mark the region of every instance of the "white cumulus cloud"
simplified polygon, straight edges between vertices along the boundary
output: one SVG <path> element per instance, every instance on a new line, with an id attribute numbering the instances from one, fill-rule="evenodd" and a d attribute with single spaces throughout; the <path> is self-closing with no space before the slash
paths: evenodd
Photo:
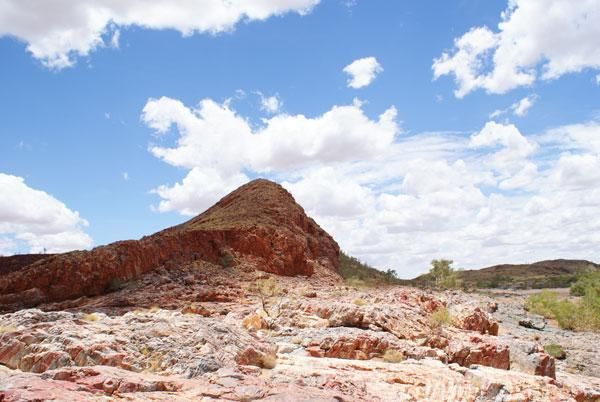
<path id="1" fill-rule="evenodd" d="M 0 237 L 0 252 L 7 253 L 13 253 L 18 242 L 24 242 L 28 247 L 30 252 L 36 253 L 45 250 L 49 252 L 61 252 L 76 249 L 89 248 L 92 244 L 91 238 L 85 233 L 84 229 L 89 223 L 80 217 L 78 212 L 70 210 L 65 204 L 43 191 L 30 188 L 21 177 L 0 173 Z"/>
<path id="2" fill-rule="evenodd" d="M 350 161 L 372 159 L 386 152 L 399 130 L 396 120 L 396 108 L 390 107 L 374 121 L 366 116 L 359 101 L 350 105 L 334 106 L 320 116 L 310 117 L 299 115 L 278 114 L 263 121 L 262 127 L 254 127 L 226 103 L 221 104 L 209 99 L 202 100 L 197 107 L 189 108 L 177 100 L 164 97 L 158 99 L 149 99 L 143 110 L 142 121 L 155 131 L 159 143 L 174 125 L 179 133 L 175 146 L 168 147 L 155 143 L 148 149 L 155 156 L 174 166 L 191 170 L 183 181 L 173 186 L 161 186 L 154 191 L 163 199 L 157 208 L 162 211 L 177 210 L 185 214 L 197 213 L 245 180 L 244 169 L 265 173 L 307 168 L 314 165 Z M 225 187 L 214 183 L 226 183 Z"/>
<path id="3" fill-rule="evenodd" d="M 375 57 L 365 57 L 354 61 L 350 64 L 344 67 L 343 71 L 349 76 L 347 86 L 353 88 L 358 89 L 369 85 L 373 82 L 377 75 L 383 72 L 383 68 L 379 63 Z"/>
<path id="4" fill-rule="evenodd" d="M 495 149 L 500 147 L 500 149 L 486 155 L 486 161 L 495 171 L 499 172 L 505 177 L 514 173 L 524 167 L 528 162 L 528 158 L 536 149 L 536 144 L 524 137 L 515 125 L 511 124 L 501 124 L 491 121 L 486 123 L 482 130 L 471 136 L 469 145 L 473 148 L 491 148 Z"/>
<path id="5" fill-rule="evenodd" d="M 141 119 L 156 132 L 150 152 L 171 165 L 186 169 L 187 173 L 179 183 L 163 185 L 155 190 L 160 199 L 157 209 L 192 215 L 202 211 L 228 192 L 253 177 L 266 176 L 281 182 L 313 218 L 339 242 L 343 250 L 381 268 L 394 268 L 403 277 L 412 277 L 426 270 L 431 259 L 443 257 L 454 259 L 458 266 L 473 268 L 508 262 L 514 263 L 552 258 L 570 258 L 599 259 L 600 227 L 598 200 L 600 196 L 600 124 L 594 121 L 553 128 L 541 133 L 524 134 L 516 125 L 490 121 L 473 133 L 433 133 L 409 134 L 401 132 L 396 121 L 396 111 L 392 106 L 375 118 L 367 116 L 358 101 L 350 105 L 333 106 L 318 116 L 291 115 L 279 112 L 256 126 L 227 104 L 205 99 L 193 108 L 169 97 L 148 100 Z M 168 147 L 161 144 L 166 136 L 175 136 L 175 144 Z"/>
<path id="6" fill-rule="evenodd" d="M 200 1 L 180 0 L 155 0 L 151 1 L 137 0 L 43 0 L 5 0 L 0 3 L 0 36 L 11 36 L 25 42 L 30 53 L 48 67 L 58 69 L 73 65 L 77 56 L 85 56 L 99 47 L 108 46 L 118 47 L 120 32 L 117 27 L 139 26 L 144 28 L 161 30 L 168 29 L 176 30 L 187 36 L 197 33 L 208 33 L 213 34 L 233 30 L 236 24 L 242 21 L 264 20 L 270 17 L 290 12 L 306 14 L 321 0 L 204 0 Z"/>
<path id="7" fill-rule="evenodd" d="M 583 0 L 575 2 L 568 0 L 510 0 L 507 9 L 502 13 L 497 32 L 485 26 L 475 27 L 459 38 L 455 39 L 454 48 L 435 59 L 432 66 L 435 79 L 445 75 L 454 75 L 457 86 L 455 95 L 460 98 L 477 89 L 483 89 L 490 93 L 504 93 L 517 87 L 531 85 L 540 77 L 544 80 L 555 79 L 567 73 L 579 72 L 585 69 L 600 69 L 600 48 L 597 44 L 600 36 L 600 3 L 596 0 Z"/>

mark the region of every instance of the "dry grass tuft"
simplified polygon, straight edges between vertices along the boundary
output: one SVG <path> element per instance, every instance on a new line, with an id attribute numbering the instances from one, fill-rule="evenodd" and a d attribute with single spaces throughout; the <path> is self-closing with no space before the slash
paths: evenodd
<path id="1" fill-rule="evenodd" d="M 403 353 L 397 350 L 393 349 L 387 349 L 384 354 L 382 359 L 386 362 L 391 363 L 398 363 L 403 361 L 404 357 Z"/>

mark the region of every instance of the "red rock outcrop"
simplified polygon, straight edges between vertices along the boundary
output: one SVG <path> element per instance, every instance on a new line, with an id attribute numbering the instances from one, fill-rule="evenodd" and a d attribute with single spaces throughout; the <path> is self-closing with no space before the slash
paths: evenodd
<path id="1" fill-rule="evenodd" d="M 88 251 L 78 251 L 52 256 L 0 277 L 0 309 L 9 310 L 46 303 L 102 294 L 119 287 L 121 283 L 129 281 L 159 267 L 170 269 L 194 260 L 202 260 L 226 266 L 244 262 L 264 271 L 286 276 L 301 275 L 311 276 L 319 266 L 336 272 L 339 262 L 339 246 L 315 221 L 307 216 L 301 206 L 296 203 L 290 193 L 278 184 L 260 178 L 238 188 L 202 214 L 184 223 L 138 240 L 122 241 Z"/>
<path id="2" fill-rule="evenodd" d="M 471 311 L 463 312 L 458 316 L 457 325 L 464 330 L 476 331 L 482 334 L 498 335 L 499 328 L 498 323 L 493 320 L 484 312 L 478 307 Z"/>
<path id="3" fill-rule="evenodd" d="M 452 339 L 447 349 L 450 362 L 458 364 L 465 367 L 469 367 L 475 364 L 507 370 L 510 368 L 510 350 L 508 346 L 503 344 L 499 344 L 493 337 L 487 337 L 472 336 L 467 339 Z"/>
<path id="4" fill-rule="evenodd" d="M 335 338 L 331 337 L 309 344 L 306 349 L 309 354 L 314 357 L 326 357 L 361 360 L 365 360 L 383 355 L 389 346 L 388 342 L 375 336 L 371 336 L 362 334 L 354 338 L 350 337 L 342 336 Z"/>

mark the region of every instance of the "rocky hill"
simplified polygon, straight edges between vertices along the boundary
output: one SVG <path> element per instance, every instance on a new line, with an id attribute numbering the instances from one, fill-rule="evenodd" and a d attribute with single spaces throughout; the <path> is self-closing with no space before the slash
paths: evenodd
<path id="1" fill-rule="evenodd" d="M 339 248 L 336 242 L 310 218 L 283 187 L 270 181 L 259 179 L 246 184 L 228 195 L 202 214 L 184 223 L 138 240 L 122 241 L 96 248 L 90 251 L 79 251 L 51 256 L 0 276 L 0 309 L 7 310 L 87 296 L 97 296 L 108 292 L 144 274 L 163 267 L 171 269 L 183 264 L 199 260 L 221 265 L 225 267 L 243 263 L 251 264 L 257 269 L 281 275 L 312 275 L 318 266 L 335 272 L 339 264 Z"/>

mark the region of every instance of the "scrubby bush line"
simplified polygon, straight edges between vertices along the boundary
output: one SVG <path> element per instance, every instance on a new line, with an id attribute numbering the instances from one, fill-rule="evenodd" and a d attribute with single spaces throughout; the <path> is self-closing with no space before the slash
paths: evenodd
<path id="1" fill-rule="evenodd" d="M 557 321 L 560 327 L 564 329 L 581 331 L 590 330 L 596 331 L 600 330 L 600 289 L 589 286 L 585 288 L 583 297 L 579 300 L 575 301 L 571 301 L 566 299 L 559 299 L 558 293 L 546 290 L 531 296 L 526 301 L 525 308 L 529 311 Z"/>

